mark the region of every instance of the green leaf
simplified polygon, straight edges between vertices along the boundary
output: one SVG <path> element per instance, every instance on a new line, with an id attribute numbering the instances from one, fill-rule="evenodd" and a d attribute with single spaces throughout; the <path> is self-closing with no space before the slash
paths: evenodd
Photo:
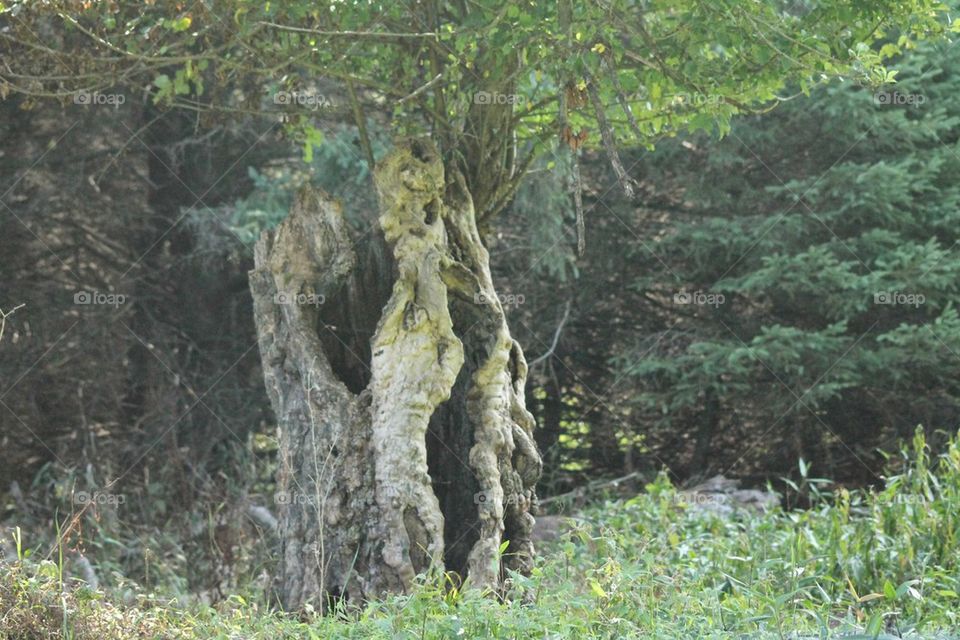
<path id="1" fill-rule="evenodd" d="M 173 21 L 169 22 L 168 26 L 175 32 L 181 32 L 185 31 L 190 28 L 192 23 L 192 19 L 189 15 L 185 15 Z"/>
<path id="2" fill-rule="evenodd" d="M 303 158 L 304 163 L 309 164 L 313 162 L 313 157 L 314 148 L 319 147 L 323 142 L 323 133 L 311 125 L 307 125 L 304 130 L 304 135 Z"/>
<path id="3" fill-rule="evenodd" d="M 607 598 L 607 593 L 603 589 L 599 583 L 599 582 L 595 580 L 591 580 L 590 585 L 592 592 L 596 595 L 601 598 Z"/>
<path id="4" fill-rule="evenodd" d="M 883 588 L 884 596 L 889 600 L 894 601 L 898 599 L 898 595 L 897 590 L 891 582 L 888 579 L 884 584 Z"/>
<path id="5" fill-rule="evenodd" d="M 920 599 L 919 594 L 913 587 L 914 585 L 919 583 L 921 581 L 914 579 L 908 580 L 899 585 L 896 589 L 896 594 L 897 598 L 902 597 L 903 595 L 908 593 L 916 599 Z"/>

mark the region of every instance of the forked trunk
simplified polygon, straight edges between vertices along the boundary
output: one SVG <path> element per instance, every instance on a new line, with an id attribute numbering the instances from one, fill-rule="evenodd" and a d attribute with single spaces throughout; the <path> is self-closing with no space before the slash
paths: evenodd
<path id="1" fill-rule="evenodd" d="M 381 209 L 380 225 L 391 257 L 372 243 L 355 245 L 338 205 L 312 189 L 300 191 L 287 219 L 273 232 L 265 232 L 256 246 L 251 282 L 266 385 L 278 420 L 280 456 L 277 497 L 282 551 L 277 590 L 286 609 L 298 609 L 309 603 L 325 610 L 340 597 L 356 602 L 410 589 L 416 575 L 435 568 L 455 572 L 476 587 L 502 588 L 507 569 L 528 572 L 533 557 L 531 504 L 542 461 L 532 438 L 533 420 L 523 401 L 526 364 L 519 345 L 511 337 L 491 279 L 487 254 L 477 230 L 472 200 L 460 175 L 446 175 L 439 154 L 428 142 L 412 141 L 400 144 L 375 170 Z"/>

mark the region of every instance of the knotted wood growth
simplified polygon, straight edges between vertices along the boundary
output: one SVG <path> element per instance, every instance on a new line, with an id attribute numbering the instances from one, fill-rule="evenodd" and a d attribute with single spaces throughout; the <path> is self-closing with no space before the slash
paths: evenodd
<path id="1" fill-rule="evenodd" d="M 325 608 L 335 598 L 359 601 L 409 589 L 416 575 L 432 568 L 452 570 L 478 587 L 501 588 L 506 569 L 528 571 L 533 554 L 531 509 L 542 462 L 532 438 L 533 418 L 524 406 L 525 359 L 510 334 L 490 276 L 488 255 L 480 240 L 471 197 L 458 173 L 448 177 L 435 147 L 423 141 L 401 142 L 374 172 L 381 206 L 380 226 L 393 258 L 386 260 L 363 259 L 370 251 L 354 244 L 339 205 L 310 188 L 300 192 L 288 218 L 273 232 L 265 232 L 256 246 L 251 281 L 265 380 L 279 426 L 280 460 L 278 499 L 282 553 L 277 586 L 284 606 L 294 610 L 308 603 Z M 350 337 L 363 333 L 344 329 L 375 326 L 369 342 Z M 505 555 L 499 554 L 503 541 L 510 541 Z"/>

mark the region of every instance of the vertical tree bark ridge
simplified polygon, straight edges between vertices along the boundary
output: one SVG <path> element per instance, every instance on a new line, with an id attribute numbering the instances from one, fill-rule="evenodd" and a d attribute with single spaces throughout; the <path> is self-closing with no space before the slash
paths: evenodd
<path id="1" fill-rule="evenodd" d="M 535 486 L 541 472 L 541 459 L 533 438 L 534 419 L 526 408 L 524 395 L 527 367 L 520 346 L 510 335 L 503 309 L 495 290 L 489 267 L 489 255 L 480 238 L 470 194 L 461 175 L 454 175 L 447 191 L 448 206 L 445 210 L 451 255 L 448 259 L 448 286 L 478 307 L 478 317 L 462 336 L 471 352 L 479 351 L 478 361 L 467 383 L 466 397 L 467 415 L 472 424 L 474 444 L 469 452 L 469 463 L 473 470 L 483 499 L 477 501 L 480 536 L 469 553 L 467 571 L 474 586 L 494 587 L 500 584 L 503 568 L 529 573 L 534 551 L 531 538 L 534 520 L 530 513 L 535 499 Z M 501 568 L 497 561 L 503 539 L 511 542 Z"/>
<path id="2" fill-rule="evenodd" d="M 453 331 L 446 288 L 440 276 L 440 264 L 447 247 L 442 219 L 443 168 L 436 151 L 415 144 L 397 149 L 378 166 L 375 175 L 381 209 L 380 224 L 397 264 L 397 278 L 373 340 L 371 391 L 378 501 L 385 509 L 380 534 L 384 542 L 383 561 L 397 572 L 396 591 L 409 585 L 417 573 L 425 571 L 433 562 L 442 564 L 444 523 L 439 503 L 434 493 L 428 468 L 426 436 L 430 419 L 439 404 L 447 400 L 463 361 L 463 346 Z"/>
<path id="3" fill-rule="evenodd" d="M 343 318 L 371 306 L 354 304 L 363 288 L 365 263 L 358 260 L 339 206 L 309 188 L 299 194 L 288 218 L 273 232 L 265 232 L 256 247 L 251 281 L 266 383 L 280 431 L 279 512 L 282 553 L 277 584 L 284 607 L 297 610 L 309 602 L 326 609 L 330 597 L 360 601 L 409 590 L 416 575 L 434 567 L 466 573 L 474 586 L 495 589 L 504 585 L 505 569 L 527 572 L 531 567 L 534 488 L 542 466 L 532 437 L 533 419 L 523 403 L 526 366 L 521 350 L 511 336 L 490 275 L 488 255 L 477 230 L 475 212 L 464 179 L 457 171 L 446 177 L 441 157 L 432 143 L 417 140 L 402 142 L 374 171 L 381 208 L 380 225 L 394 256 L 394 282 L 371 341 L 368 385 L 359 395 L 351 392 L 336 370 L 344 365 L 323 348 L 331 345 L 322 313 L 309 296 L 322 296 Z M 308 304 L 276 304 L 277 295 L 293 301 L 298 296 Z M 500 547 L 508 539 L 508 552 L 501 558 Z"/>

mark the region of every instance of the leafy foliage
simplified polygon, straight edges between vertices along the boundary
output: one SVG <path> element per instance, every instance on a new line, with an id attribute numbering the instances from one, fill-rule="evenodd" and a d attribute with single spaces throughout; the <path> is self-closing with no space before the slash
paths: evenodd
<path id="1" fill-rule="evenodd" d="M 944 6 L 936 0 L 807 2 L 668 0 L 538 3 L 529 1 L 413 4 L 342 2 L 320 7 L 311 2 L 258 3 L 247 0 L 186 6 L 179 2 L 132 3 L 34 2 L 17 0 L 0 6 L 0 15 L 10 27 L 3 35 L 6 45 L 27 55 L 15 57 L 17 67 L 0 75 L 0 96 L 23 95 L 26 103 L 55 96 L 65 100 L 127 84 L 148 91 L 155 103 L 209 113 L 277 112 L 304 142 L 304 158 L 310 161 L 325 114 L 365 127 L 365 108 L 390 115 L 392 132 L 404 135 L 431 133 L 452 165 L 462 167 L 483 216 L 503 207 L 534 160 L 561 139 L 572 147 L 604 147 L 627 188 L 616 145 L 647 144 L 685 130 L 729 131 L 731 116 L 775 101 L 783 90 L 795 84 L 805 91 L 827 79 L 844 74 L 873 85 L 894 78 L 882 62 L 928 35 L 945 33 Z M 899 28 L 900 38 L 877 51 L 869 45 L 891 28 Z"/>

